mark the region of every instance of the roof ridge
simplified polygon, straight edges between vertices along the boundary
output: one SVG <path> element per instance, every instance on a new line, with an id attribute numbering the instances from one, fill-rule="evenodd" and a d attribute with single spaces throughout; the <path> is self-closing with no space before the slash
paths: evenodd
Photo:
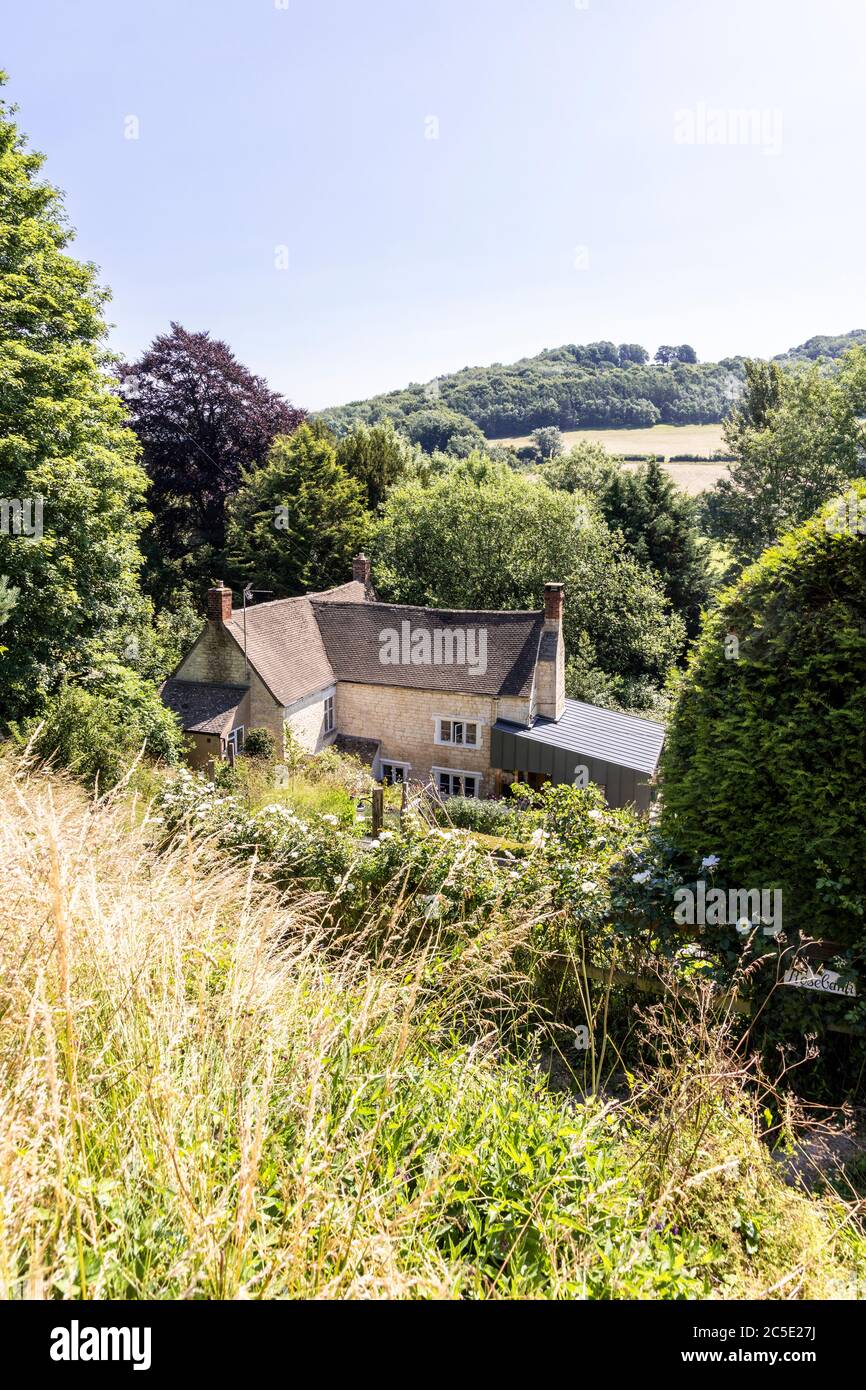
<path id="1" fill-rule="evenodd" d="M 182 677 L 173 676 L 166 678 L 163 684 L 172 684 L 197 685 L 210 689 L 215 688 L 221 688 L 231 690 L 237 689 L 245 691 L 249 689 L 248 685 L 232 681 L 215 681 L 207 680 L 189 679 Z"/>
<path id="2" fill-rule="evenodd" d="M 524 618 L 523 619 L 544 616 L 544 609 L 516 610 L 439 607 L 417 604 L 392 604 L 377 602 L 374 606 L 377 612 L 383 610 L 411 610 L 434 614 L 475 614 L 485 616 Z M 343 607 L 357 609 L 359 605 L 350 601 L 338 601 L 327 604 L 330 609 Z M 309 595 L 310 602 L 314 604 L 319 595 Z"/>
<path id="3" fill-rule="evenodd" d="M 271 607 L 284 604 L 291 604 L 310 601 L 310 595 L 298 595 L 278 599 L 268 600 L 262 603 L 249 605 L 246 610 L 242 607 L 232 608 L 232 619 L 236 616 L 242 617 L 245 610 L 248 617 L 253 612 L 261 611 L 264 607 Z"/>
<path id="4" fill-rule="evenodd" d="M 267 607 L 271 607 L 281 604 L 292 604 L 324 599 L 329 595 L 357 584 L 361 581 L 349 580 L 325 590 L 307 592 L 302 594 L 271 599 L 263 602 L 249 605 L 246 610 L 247 615 Z M 241 606 L 232 608 L 232 618 L 236 615 L 243 615 L 244 610 Z M 346 600 L 347 604 L 352 600 Z"/>

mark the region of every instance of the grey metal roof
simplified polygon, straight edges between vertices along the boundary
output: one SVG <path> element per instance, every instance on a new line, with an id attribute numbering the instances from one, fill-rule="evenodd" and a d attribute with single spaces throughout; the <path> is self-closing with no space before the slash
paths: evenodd
<path id="1" fill-rule="evenodd" d="M 500 719 L 494 727 L 523 739 L 532 740 L 647 774 L 654 773 L 664 743 L 665 727 L 657 722 L 573 700 L 566 699 L 563 716 L 557 721 L 541 718 L 530 729 Z"/>

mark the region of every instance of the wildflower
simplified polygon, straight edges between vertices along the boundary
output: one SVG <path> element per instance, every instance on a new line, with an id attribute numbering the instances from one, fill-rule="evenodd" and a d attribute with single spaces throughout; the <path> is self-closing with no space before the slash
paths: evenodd
<path id="1" fill-rule="evenodd" d="M 712 870 L 716 868 L 720 862 L 719 856 L 712 854 L 703 858 L 701 862 L 701 870 L 709 869 Z"/>
<path id="2" fill-rule="evenodd" d="M 644 884 L 650 880 L 652 876 L 651 870 L 646 870 L 632 875 L 632 882 L 638 884 Z"/>
<path id="3" fill-rule="evenodd" d="M 591 894 L 597 890 L 598 886 L 594 881 L 588 880 L 583 882 L 581 886 L 582 890 L 585 894 Z"/>
<path id="4" fill-rule="evenodd" d="M 739 934 L 744 935 L 748 933 L 752 928 L 752 924 L 748 918 L 740 918 L 736 924 L 736 929 Z"/>

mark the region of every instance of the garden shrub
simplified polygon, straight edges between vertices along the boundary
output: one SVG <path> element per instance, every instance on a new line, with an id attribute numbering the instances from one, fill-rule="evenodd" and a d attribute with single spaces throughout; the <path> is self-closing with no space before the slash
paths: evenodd
<path id="1" fill-rule="evenodd" d="M 276 756 L 277 747 L 275 738 L 271 731 L 263 727 L 250 728 L 246 735 L 244 746 L 244 754 L 251 758 L 273 761 Z"/>
<path id="2" fill-rule="evenodd" d="M 162 702 L 156 688 L 126 667 L 112 666 L 92 678 L 86 685 L 64 684 L 48 702 L 40 715 L 13 729 L 14 736 L 22 743 L 32 740 L 32 751 L 37 757 L 68 770 L 89 786 L 110 787 L 119 781 L 142 750 L 147 757 L 174 765 L 179 761 L 184 741 L 175 717 Z"/>
<path id="3" fill-rule="evenodd" d="M 519 839 L 525 828 L 525 818 L 519 809 L 503 801 L 486 801 L 474 798 L 454 796 L 446 799 L 441 805 L 436 807 L 436 818 L 439 823 L 490 835 Z"/>
<path id="4" fill-rule="evenodd" d="M 840 942 L 863 952 L 866 942 L 866 482 L 852 484 L 841 525 L 838 500 L 766 552 L 723 597 L 707 621 L 677 695 L 662 763 L 664 797 L 662 826 L 669 841 L 692 854 L 717 855 L 728 881 L 748 888 L 782 888 L 786 929 Z"/>

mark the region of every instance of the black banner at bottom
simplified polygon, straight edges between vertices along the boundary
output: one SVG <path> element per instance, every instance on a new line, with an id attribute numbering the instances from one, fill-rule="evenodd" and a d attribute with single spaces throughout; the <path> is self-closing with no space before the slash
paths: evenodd
<path id="1" fill-rule="evenodd" d="M 0 1335 L 7 1357 L 14 1347 L 16 1362 L 59 1384 L 68 1380 L 150 1376 L 165 1384 L 197 1372 L 224 1377 L 238 1371 L 272 1376 L 276 1364 L 293 1376 L 292 1361 L 301 1356 L 331 1380 L 342 1371 L 356 1377 L 363 1364 L 371 1331 L 390 1339 L 375 1342 L 374 1365 L 410 1333 L 422 1339 L 424 1372 L 465 1376 L 473 1360 L 486 1377 L 500 1365 L 514 1375 L 516 1355 L 537 1361 L 539 1373 L 549 1364 L 568 1366 L 575 1377 L 605 1367 L 606 1374 L 666 1372 L 677 1367 L 699 1376 L 710 1367 L 759 1366 L 774 1376 L 805 1367 L 830 1372 L 837 1366 L 841 1347 L 857 1341 L 862 1310 L 856 1302 L 809 1303 L 797 1301 L 676 1303 L 523 1303 L 472 1308 L 471 1304 L 238 1302 L 26 1302 L 0 1304 Z M 540 1330 L 561 1340 L 529 1341 L 527 1335 Z M 445 1332 L 459 1335 L 459 1347 Z M 497 1323 L 504 1310 L 508 1322 Z"/>

